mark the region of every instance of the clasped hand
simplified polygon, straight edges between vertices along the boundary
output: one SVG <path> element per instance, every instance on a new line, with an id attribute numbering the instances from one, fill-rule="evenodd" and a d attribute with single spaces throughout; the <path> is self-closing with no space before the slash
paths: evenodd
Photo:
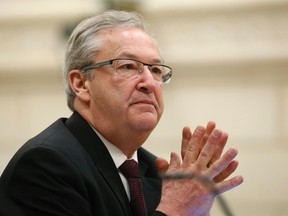
<path id="1" fill-rule="evenodd" d="M 236 148 L 230 148 L 222 155 L 225 146 L 229 135 L 215 128 L 215 122 L 209 122 L 206 127 L 199 126 L 192 132 L 188 127 L 184 127 L 182 135 L 181 158 L 177 153 L 172 152 L 170 158 L 170 164 L 165 160 L 161 158 L 157 159 L 156 163 L 159 170 L 165 176 L 183 176 L 183 178 L 168 178 L 163 180 L 161 200 L 157 210 L 169 215 L 178 216 L 178 215 L 203 216 L 209 215 L 210 210 L 213 204 L 215 196 L 233 188 L 239 185 L 243 182 L 242 176 L 237 176 L 227 180 L 227 179 L 236 169 L 238 165 L 238 161 L 234 160 L 238 152 Z"/>

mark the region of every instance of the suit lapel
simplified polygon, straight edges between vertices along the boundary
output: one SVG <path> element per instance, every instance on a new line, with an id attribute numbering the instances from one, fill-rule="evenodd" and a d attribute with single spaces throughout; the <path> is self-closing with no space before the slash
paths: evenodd
<path id="1" fill-rule="evenodd" d="M 138 149 L 138 160 L 140 168 L 141 175 L 143 186 L 143 191 L 145 199 L 148 215 L 152 214 L 152 213 L 157 207 L 160 201 L 161 195 L 162 181 L 160 177 L 159 176 L 158 171 L 156 168 L 156 161 L 155 163 L 156 158 L 154 155 L 147 151 L 143 148 L 139 148 L 141 149 Z"/>
<path id="2" fill-rule="evenodd" d="M 122 182 L 118 173 L 118 169 L 115 166 L 114 162 L 105 146 L 101 140 L 93 130 L 91 127 L 78 113 L 74 112 L 72 116 L 65 122 L 68 128 L 73 134 L 86 151 L 90 156 L 95 165 L 95 168 L 99 171 L 118 199 L 123 209 L 125 215 L 132 215 L 127 196 Z"/>

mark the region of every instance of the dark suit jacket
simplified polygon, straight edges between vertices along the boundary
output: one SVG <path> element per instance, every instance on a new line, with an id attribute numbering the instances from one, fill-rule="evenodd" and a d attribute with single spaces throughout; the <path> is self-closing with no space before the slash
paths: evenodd
<path id="1" fill-rule="evenodd" d="M 14 202 L 8 197 L 7 197 L 5 193 L 1 190 L 0 193 L 0 216 L 25 216 L 24 214 Z M 1 187 L 0 189 L 2 189 Z"/>
<path id="2" fill-rule="evenodd" d="M 11 160 L 1 176 L 1 186 L 6 196 L 18 205 L 23 212 L 29 216 L 73 215 L 74 216 L 130 216 L 132 215 L 128 199 L 117 169 L 108 151 L 100 139 L 93 130 L 81 116 L 76 112 L 68 119 L 63 118 L 58 120 L 38 135 L 24 144 Z M 158 175 L 155 165 L 155 156 L 141 147 L 138 151 L 138 157 L 145 199 L 149 215 L 163 215 L 154 211 L 159 203 L 161 194 L 161 181 Z"/>

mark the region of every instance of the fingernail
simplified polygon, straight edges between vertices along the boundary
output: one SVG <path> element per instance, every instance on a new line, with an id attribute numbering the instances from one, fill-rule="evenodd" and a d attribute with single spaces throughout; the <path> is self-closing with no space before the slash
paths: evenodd
<path id="1" fill-rule="evenodd" d="M 238 150 L 235 148 L 230 148 L 230 150 L 229 148 L 227 152 L 230 154 L 228 155 L 235 156 L 238 154 Z"/>
<path id="2" fill-rule="evenodd" d="M 212 133 L 213 136 L 215 137 L 219 137 L 221 134 L 222 133 L 221 130 L 218 129 L 214 129 Z"/>

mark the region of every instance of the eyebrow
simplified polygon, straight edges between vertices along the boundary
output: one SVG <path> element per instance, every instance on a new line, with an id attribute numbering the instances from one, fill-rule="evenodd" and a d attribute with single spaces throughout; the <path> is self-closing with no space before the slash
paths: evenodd
<path id="1" fill-rule="evenodd" d="M 129 58 L 137 60 L 141 60 L 141 58 L 139 58 L 139 56 L 133 54 L 128 52 L 122 52 L 124 53 L 120 53 L 120 55 L 116 57 L 119 58 Z M 155 64 L 159 63 L 163 63 L 162 59 L 160 58 L 154 58 L 151 63 L 157 63 Z"/>

